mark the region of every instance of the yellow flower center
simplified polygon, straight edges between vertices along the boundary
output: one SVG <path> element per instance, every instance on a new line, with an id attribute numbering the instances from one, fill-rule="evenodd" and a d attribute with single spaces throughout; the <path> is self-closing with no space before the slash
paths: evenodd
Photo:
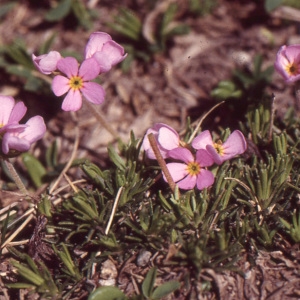
<path id="1" fill-rule="evenodd" d="M 216 142 L 218 143 L 214 143 L 214 147 L 218 154 L 222 156 L 224 155 L 224 148 L 221 141 Z"/>
<path id="2" fill-rule="evenodd" d="M 295 63 L 289 63 L 285 68 L 286 72 L 290 75 L 298 75 L 299 73 L 299 66 Z"/>
<path id="3" fill-rule="evenodd" d="M 189 162 L 187 165 L 187 170 L 189 174 L 189 175 L 194 176 L 199 174 L 200 172 L 200 167 L 199 163 L 195 162 Z"/>
<path id="4" fill-rule="evenodd" d="M 75 90 L 80 90 L 83 86 L 83 79 L 79 76 L 74 76 L 70 78 L 69 83 L 70 87 Z"/>

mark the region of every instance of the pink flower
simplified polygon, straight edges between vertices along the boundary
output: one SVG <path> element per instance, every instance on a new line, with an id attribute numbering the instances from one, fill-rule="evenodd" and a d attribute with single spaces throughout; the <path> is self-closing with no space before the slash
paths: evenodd
<path id="1" fill-rule="evenodd" d="M 45 54 L 38 56 L 34 56 L 36 55 L 32 54 L 32 59 L 34 64 L 39 71 L 44 74 L 50 74 L 57 69 L 57 62 L 62 58 L 59 52 L 55 51 L 51 51 L 47 54 Z"/>
<path id="2" fill-rule="evenodd" d="M 10 128 L 4 135 L 2 141 L 2 151 L 4 154 L 8 154 L 10 150 L 15 150 L 20 152 L 24 152 L 30 149 L 31 144 L 35 142 L 43 137 L 46 131 L 46 127 L 43 118 L 40 116 L 34 116 L 27 121 L 25 125 L 20 125 L 14 128 Z"/>
<path id="3" fill-rule="evenodd" d="M 275 63 L 275 68 L 279 74 L 281 74 L 288 84 L 296 81 L 300 79 L 300 45 L 292 45 L 288 46 L 284 45 L 278 51 Z"/>
<path id="4" fill-rule="evenodd" d="M 19 121 L 23 118 L 27 110 L 23 102 L 22 102 L 15 103 L 15 101 L 13 97 L 0 95 L 0 108 L 1 106 L 0 113 L 0 136 L 6 131 L 10 128 L 14 128 L 14 127 L 18 126 Z"/>
<path id="5" fill-rule="evenodd" d="M 115 65 L 120 62 L 124 60 L 127 55 L 124 52 L 124 48 L 114 41 L 112 39 L 110 35 L 106 33 L 102 32 L 95 32 L 91 34 L 88 42 L 85 49 L 85 55 L 84 53 L 86 59 L 92 57 L 94 57 L 98 62 L 100 66 L 100 73 L 104 73 L 108 71 Z"/>
<path id="6" fill-rule="evenodd" d="M 241 154 L 245 152 L 247 148 L 247 144 L 244 135 L 238 130 L 233 131 L 229 136 L 226 142 L 223 143 L 220 141 L 216 143 L 213 142 L 210 132 L 207 130 L 200 133 L 193 141 L 191 146 L 195 149 L 206 149 L 210 153 L 214 160 L 216 164 L 220 165 L 225 161 L 230 159 L 237 155 Z"/>
<path id="7" fill-rule="evenodd" d="M 199 190 L 201 190 L 210 186 L 214 183 L 214 176 L 212 172 L 205 169 L 203 167 L 211 166 L 214 162 L 210 154 L 206 150 L 202 149 L 196 152 L 196 159 L 192 154 L 187 148 L 177 148 L 169 151 L 169 156 L 174 159 L 179 160 L 185 163 L 181 163 L 173 162 L 166 165 L 173 179 L 178 185 L 179 188 L 186 190 L 193 189 L 196 185 Z M 166 178 L 164 177 L 164 178 L 166 182 Z"/>
<path id="8" fill-rule="evenodd" d="M 56 96 L 60 96 L 66 93 L 67 94 L 63 101 L 62 106 L 63 111 L 76 111 L 80 109 L 82 105 L 82 99 L 81 92 L 85 98 L 92 103 L 97 104 L 101 104 L 104 100 L 105 96 L 105 92 L 103 88 L 98 84 L 94 82 L 88 82 L 97 77 L 100 70 L 100 66 L 94 58 L 91 58 L 84 60 L 79 69 L 78 63 L 76 59 L 72 57 L 67 57 L 58 61 L 57 66 L 58 70 L 65 74 L 66 77 L 59 75 L 55 76 L 52 82 L 52 90 Z"/>
<path id="9" fill-rule="evenodd" d="M 142 146 L 148 158 L 152 159 L 156 159 L 156 158 L 153 151 L 147 136 L 151 133 L 153 133 L 153 134 L 156 139 L 160 153 L 161 153 L 163 158 L 167 158 L 168 156 L 168 151 L 172 149 L 176 148 L 180 146 L 180 139 L 178 134 L 174 129 L 167 125 L 162 123 L 156 123 L 152 128 L 148 129 L 145 135 Z"/>

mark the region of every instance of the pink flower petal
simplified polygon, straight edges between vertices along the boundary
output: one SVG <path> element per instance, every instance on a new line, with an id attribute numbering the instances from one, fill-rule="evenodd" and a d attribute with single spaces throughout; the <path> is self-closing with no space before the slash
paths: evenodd
<path id="1" fill-rule="evenodd" d="M 63 76 L 59 75 L 58 75 L 54 77 L 52 81 L 52 90 L 53 92 L 56 96 L 60 96 L 66 93 L 70 88 L 69 79 Z"/>
<path id="2" fill-rule="evenodd" d="M 182 180 L 178 182 L 177 183 L 179 188 L 186 190 L 189 190 L 194 188 L 196 184 L 197 178 L 197 176 L 191 176 L 189 175 L 187 176 Z"/>
<path id="3" fill-rule="evenodd" d="M 16 150 L 22 152 L 28 151 L 30 148 L 30 142 L 24 139 L 22 139 L 17 136 L 13 135 L 9 133 L 5 133 L 7 134 L 4 134 L 2 142 L 2 152 L 7 155 L 10 149 Z"/>
<path id="4" fill-rule="evenodd" d="M 204 169 L 201 169 L 201 171 L 199 175 L 198 173 L 197 180 L 197 187 L 200 191 L 201 190 L 210 186 L 214 183 L 214 176 L 212 172 Z"/>
<path id="5" fill-rule="evenodd" d="M 214 161 L 213 157 L 210 154 L 207 150 L 201 149 L 196 152 L 196 160 L 200 165 L 202 167 L 207 167 L 213 165 Z"/>
<path id="6" fill-rule="evenodd" d="M 95 58 L 100 67 L 100 73 L 105 73 L 109 71 L 112 67 L 112 66 L 109 59 L 108 58 L 104 53 L 99 51 L 100 52 L 96 52 L 93 56 L 93 58 Z"/>
<path id="7" fill-rule="evenodd" d="M 169 163 L 168 162 L 167 167 L 174 181 L 176 182 L 182 179 L 186 176 L 188 175 L 187 169 L 187 165 L 180 163 Z M 166 181 L 165 175 L 163 173 L 164 177 L 165 181 Z"/>
<path id="8" fill-rule="evenodd" d="M 83 61 L 79 69 L 79 73 L 77 74 L 82 77 L 84 81 L 88 81 L 93 79 L 97 77 L 100 72 L 100 66 L 97 61 L 97 60 L 93 58 L 90 58 Z"/>
<path id="9" fill-rule="evenodd" d="M 85 82 L 83 87 L 81 90 L 82 93 L 87 100 L 92 103 L 97 104 L 102 104 L 105 99 L 105 91 L 102 87 L 102 86 L 94 82 Z"/>
<path id="10" fill-rule="evenodd" d="M 0 108 L 1 106 L 0 113 L 0 128 L 3 126 L 7 125 L 9 122 L 10 116 L 12 111 L 15 104 L 15 101 L 13 97 L 9 96 L 1 96 L 0 94 Z"/>
<path id="11" fill-rule="evenodd" d="M 202 132 L 197 136 L 196 136 L 192 142 L 192 147 L 195 149 L 206 149 L 206 145 L 213 145 L 213 141 L 210 132 L 207 130 L 206 130 Z"/>
<path id="12" fill-rule="evenodd" d="M 63 101 L 62 105 L 62 109 L 65 111 L 76 111 L 80 109 L 82 105 L 82 98 L 81 93 L 77 90 L 75 90 L 75 91 L 71 89 L 67 94 Z"/>
<path id="13" fill-rule="evenodd" d="M 142 147 L 146 153 L 146 156 L 150 159 L 156 159 L 156 157 L 150 144 L 148 137 L 148 136 L 151 132 L 154 136 L 157 142 L 157 145 L 163 158 L 166 158 L 167 156 L 167 151 L 160 146 L 157 139 L 158 135 L 157 131 L 160 125 L 161 124 L 156 124 L 152 127 L 154 128 L 149 128 L 146 133 L 143 140 Z"/>
<path id="14" fill-rule="evenodd" d="M 226 141 L 223 145 L 224 150 L 225 152 L 224 154 L 232 157 L 236 155 L 241 154 L 245 152 L 247 148 L 247 143 L 243 134 L 238 130 L 234 130 L 236 131 L 232 132 Z"/>
<path id="15" fill-rule="evenodd" d="M 26 114 L 27 108 L 22 101 L 19 102 L 15 104 L 17 105 L 14 106 L 9 119 L 9 123 L 18 123 L 24 116 Z"/>
<path id="16" fill-rule="evenodd" d="M 110 35 L 104 32 L 95 32 L 91 34 L 89 39 L 85 48 L 85 53 L 84 55 L 86 59 L 91 57 L 95 54 L 94 53 L 102 50 L 104 44 L 112 39 Z"/>
<path id="17" fill-rule="evenodd" d="M 194 157 L 191 152 L 188 149 L 180 147 L 178 148 L 176 148 L 169 151 L 168 154 L 169 157 L 175 159 L 182 161 L 186 163 L 192 162 L 194 161 Z"/>
<path id="18" fill-rule="evenodd" d="M 209 153 L 212 157 L 215 163 L 219 165 L 227 159 L 223 159 L 223 156 L 219 155 L 215 148 L 213 146 L 209 145 L 208 144 L 206 148 Z"/>
<path id="19" fill-rule="evenodd" d="M 300 45 L 293 45 L 287 46 L 283 45 L 279 50 L 277 54 L 276 59 L 274 66 L 276 70 L 279 74 L 283 76 L 287 83 L 291 83 L 296 81 L 300 79 Z M 296 74 L 290 74 L 287 70 L 291 66 L 289 65 L 294 64 L 294 67 L 298 68 L 295 73 Z"/>
<path id="20" fill-rule="evenodd" d="M 45 54 L 38 56 L 34 56 L 36 55 L 32 54 L 32 58 L 33 62 L 38 70 L 42 73 L 45 74 L 50 74 L 57 69 L 57 62 L 62 58 L 59 52 L 55 51 L 51 51 L 47 54 Z"/>
<path id="21" fill-rule="evenodd" d="M 72 57 L 67 57 L 59 60 L 57 64 L 57 69 L 61 71 L 62 73 L 66 74 L 67 77 L 70 78 L 73 76 L 77 76 L 78 74 L 78 63 L 76 59 Z"/>
<path id="22" fill-rule="evenodd" d="M 19 137 L 26 140 L 30 142 L 30 144 L 31 144 L 40 139 L 43 137 L 46 131 L 46 126 L 42 117 L 37 115 L 29 119 L 26 123 L 27 126 L 23 132 L 19 134 Z"/>
<path id="23" fill-rule="evenodd" d="M 104 44 L 104 45 L 101 51 L 95 52 L 94 56 L 93 56 L 98 62 L 100 66 L 100 70 L 102 74 L 103 73 L 108 72 L 111 68 L 111 67 L 124 60 L 127 55 L 128 54 L 124 54 L 124 48 L 115 42 L 113 41 L 109 41 Z"/>
<path id="24" fill-rule="evenodd" d="M 178 133 L 172 128 L 168 127 L 162 127 L 159 129 L 158 136 L 158 141 L 159 143 L 164 149 L 171 150 L 180 146 L 179 143 L 180 141 Z"/>

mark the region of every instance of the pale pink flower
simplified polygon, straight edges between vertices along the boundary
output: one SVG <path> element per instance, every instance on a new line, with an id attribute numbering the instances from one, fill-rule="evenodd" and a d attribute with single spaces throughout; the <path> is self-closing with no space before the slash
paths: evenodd
<path id="1" fill-rule="evenodd" d="M 0 113 L 0 135 L 4 133 L 9 128 L 13 128 L 17 126 L 18 126 L 19 121 L 23 118 L 27 110 L 27 109 L 23 102 L 21 102 L 15 103 L 15 101 L 13 97 L 9 96 L 4 96 L 0 95 L 0 108 L 1 106 Z"/>
<path id="2" fill-rule="evenodd" d="M 193 189 L 196 185 L 199 190 L 201 190 L 210 186 L 214 183 L 214 176 L 212 172 L 203 168 L 213 165 L 214 162 L 211 155 L 207 151 L 203 149 L 196 151 L 196 159 L 193 155 L 187 148 L 180 147 L 169 151 L 168 155 L 172 158 L 184 162 L 184 163 L 173 162 L 166 165 L 173 179 L 177 184 L 179 188 L 186 190 Z M 164 178 L 166 182 L 166 178 L 164 177 Z"/>
<path id="3" fill-rule="evenodd" d="M 120 62 L 124 60 L 127 55 L 124 51 L 124 48 L 114 41 L 112 39 L 110 35 L 106 33 L 102 32 L 95 32 L 91 34 L 86 46 L 84 55 L 86 59 L 93 57 L 97 60 L 100 66 L 100 73 L 104 73 L 108 71 L 115 65 Z"/>
<path id="4" fill-rule="evenodd" d="M 157 142 L 158 147 L 163 158 L 167 158 L 168 156 L 168 151 L 172 149 L 176 148 L 180 146 L 180 139 L 178 134 L 174 129 L 167 125 L 162 123 L 156 123 L 153 127 L 148 129 L 145 135 L 142 146 L 148 158 L 152 159 L 156 159 L 156 158 L 153 151 L 147 136 L 152 132 Z"/>
<path id="5" fill-rule="evenodd" d="M 50 74 L 57 69 L 57 62 L 62 58 L 60 53 L 56 51 L 51 51 L 47 54 L 45 54 L 38 56 L 34 56 L 36 55 L 32 54 L 32 59 L 34 64 L 39 71 L 44 74 Z"/>
<path id="6" fill-rule="evenodd" d="M 55 76 L 52 82 L 52 90 L 56 96 L 60 96 L 66 93 L 67 94 L 63 101 L 62 106 L 63 111 L 76 111 L 80 109 L 82 105 L 82 93 L 85 98 L 90 102 L 96 104 L 101 104 L 104 100 L 105 96 L 105 92 L 103 88 L 98 84 L 90 81 L 98 76 L 100 70 L 100 66 L 94 58 L 90 58 L 83 61 L 80 68 L 76 59 L 72 57 L 67 57 L 58 61 L 57 65 L 57 69 L 66 75 L 66 77 L 59 75 Z"/>
<path id="7" fill-rule="evenodd" d="M 288 46 L 284 45 L 278 51 L 275 63 L 275 68 L 278 73 L 283 76 L 287 83 L 291 83 L 296 81 L 300 79 L 300 45 L 292 45 Z"/>
<path id="8" fill-rule="evenodd" d="M 30 149 L 31 144 L 35 142 L 43 137 L 46 131 L 46 127 L 43 118 L 40 116 L 34 116 L 27 121 L 25 125 L 21 124 L 17 127 L 13 128 L 9 128 L 3 136 L 2 143 L 2 152 L 7 155 L 11 150 L 15 150 L 20 152 L 24 152 Z"/>
<path id="9" fill-rule="evenodd" d="M 245 152 L 247 148 L 247 143 L 243 134 L 238 130 L 233 131 L 229 136 L 227 140 L 223 144 L 220 140 L 217 143 L 213 142 L 210 132 L 207 130 L 199 134 L 192 142 L 192 147 L 195 149 L 206 149 L 210 153 L 214 160 L 216 164 L 220 165 L 225 161 L 230 159 L 237 155 L 241 154 Z"/>

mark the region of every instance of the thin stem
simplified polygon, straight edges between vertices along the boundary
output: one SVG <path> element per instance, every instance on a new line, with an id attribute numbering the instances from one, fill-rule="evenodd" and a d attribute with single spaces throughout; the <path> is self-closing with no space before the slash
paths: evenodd
<path id="1" fill-rule="evenodd" d="M 71 156 L 68 162 L 65 166 L 57 179 L 50 189 L 49 192 L 51 195 L 55 189 L 64 175 L 68 170 L 71 166 L 75 158 L 79 143 L 79 137 L 80 139 L 79 133 L 79 129 L 77 125 L 76 123 L 75 130 L 75 140 L 72 153 L 71 152 Z M 75 116 L 74 117 L 75 119 Z"/>
<path id="2" fill-rule="evenodd" d="M 202 123 L 204 120 L 212 111 L 225 102 L 226 101 L 223 101 L 219 103 L 214 106 L 206 113 L 201 117 L 197 125 L 189 139 L 188 144 L 190 144 L 199 130 L 199 129 L 202 124 Z"/>
<path id="3" fill-rule="evenodd" d="M 150 140 L 149 141 L 154 153 L 160 167 L 161 167 L 162 171 L 163 172 L 172 191 L 173 193 L 175 190 L 176 184 L 173 179 L 162 156 L 158 147 L 157 144 L 156 140 L 152 132 L 146 137 Z"/>
<path id="4" fill-rule="evenodd" d="M 30 194 L 29 193 L 26 188 L 19 176 L 14 167 L 10 162 L 8 159 L 4 159 L 5 166 L 6 166 L 9 172 L 12 177 L 12 178 L 20 191 L 22 195 L 26 196 Z"/>
<path id="5" fill-rule="evenodd" d="M 85 104 L 93 114 L 99 123 L 114 137 L 118 140 L 121 140 L 120 136 L 118 134 L 109 124 L 105 119 L 104 117 L 99 110 L 96 110 L 94 105 L 92 105 L 89 101 L 85 101 Z"/>
<path id="6" fill-rule="evenodd" d="M 115 214 L 117 207 L 122 191 L 123 191 L 124 187 L 120 187 L 116 196 L 112 210 L 107 226 L 105 230 L 105 235 L 107 235 L 109 231 Z"/>

